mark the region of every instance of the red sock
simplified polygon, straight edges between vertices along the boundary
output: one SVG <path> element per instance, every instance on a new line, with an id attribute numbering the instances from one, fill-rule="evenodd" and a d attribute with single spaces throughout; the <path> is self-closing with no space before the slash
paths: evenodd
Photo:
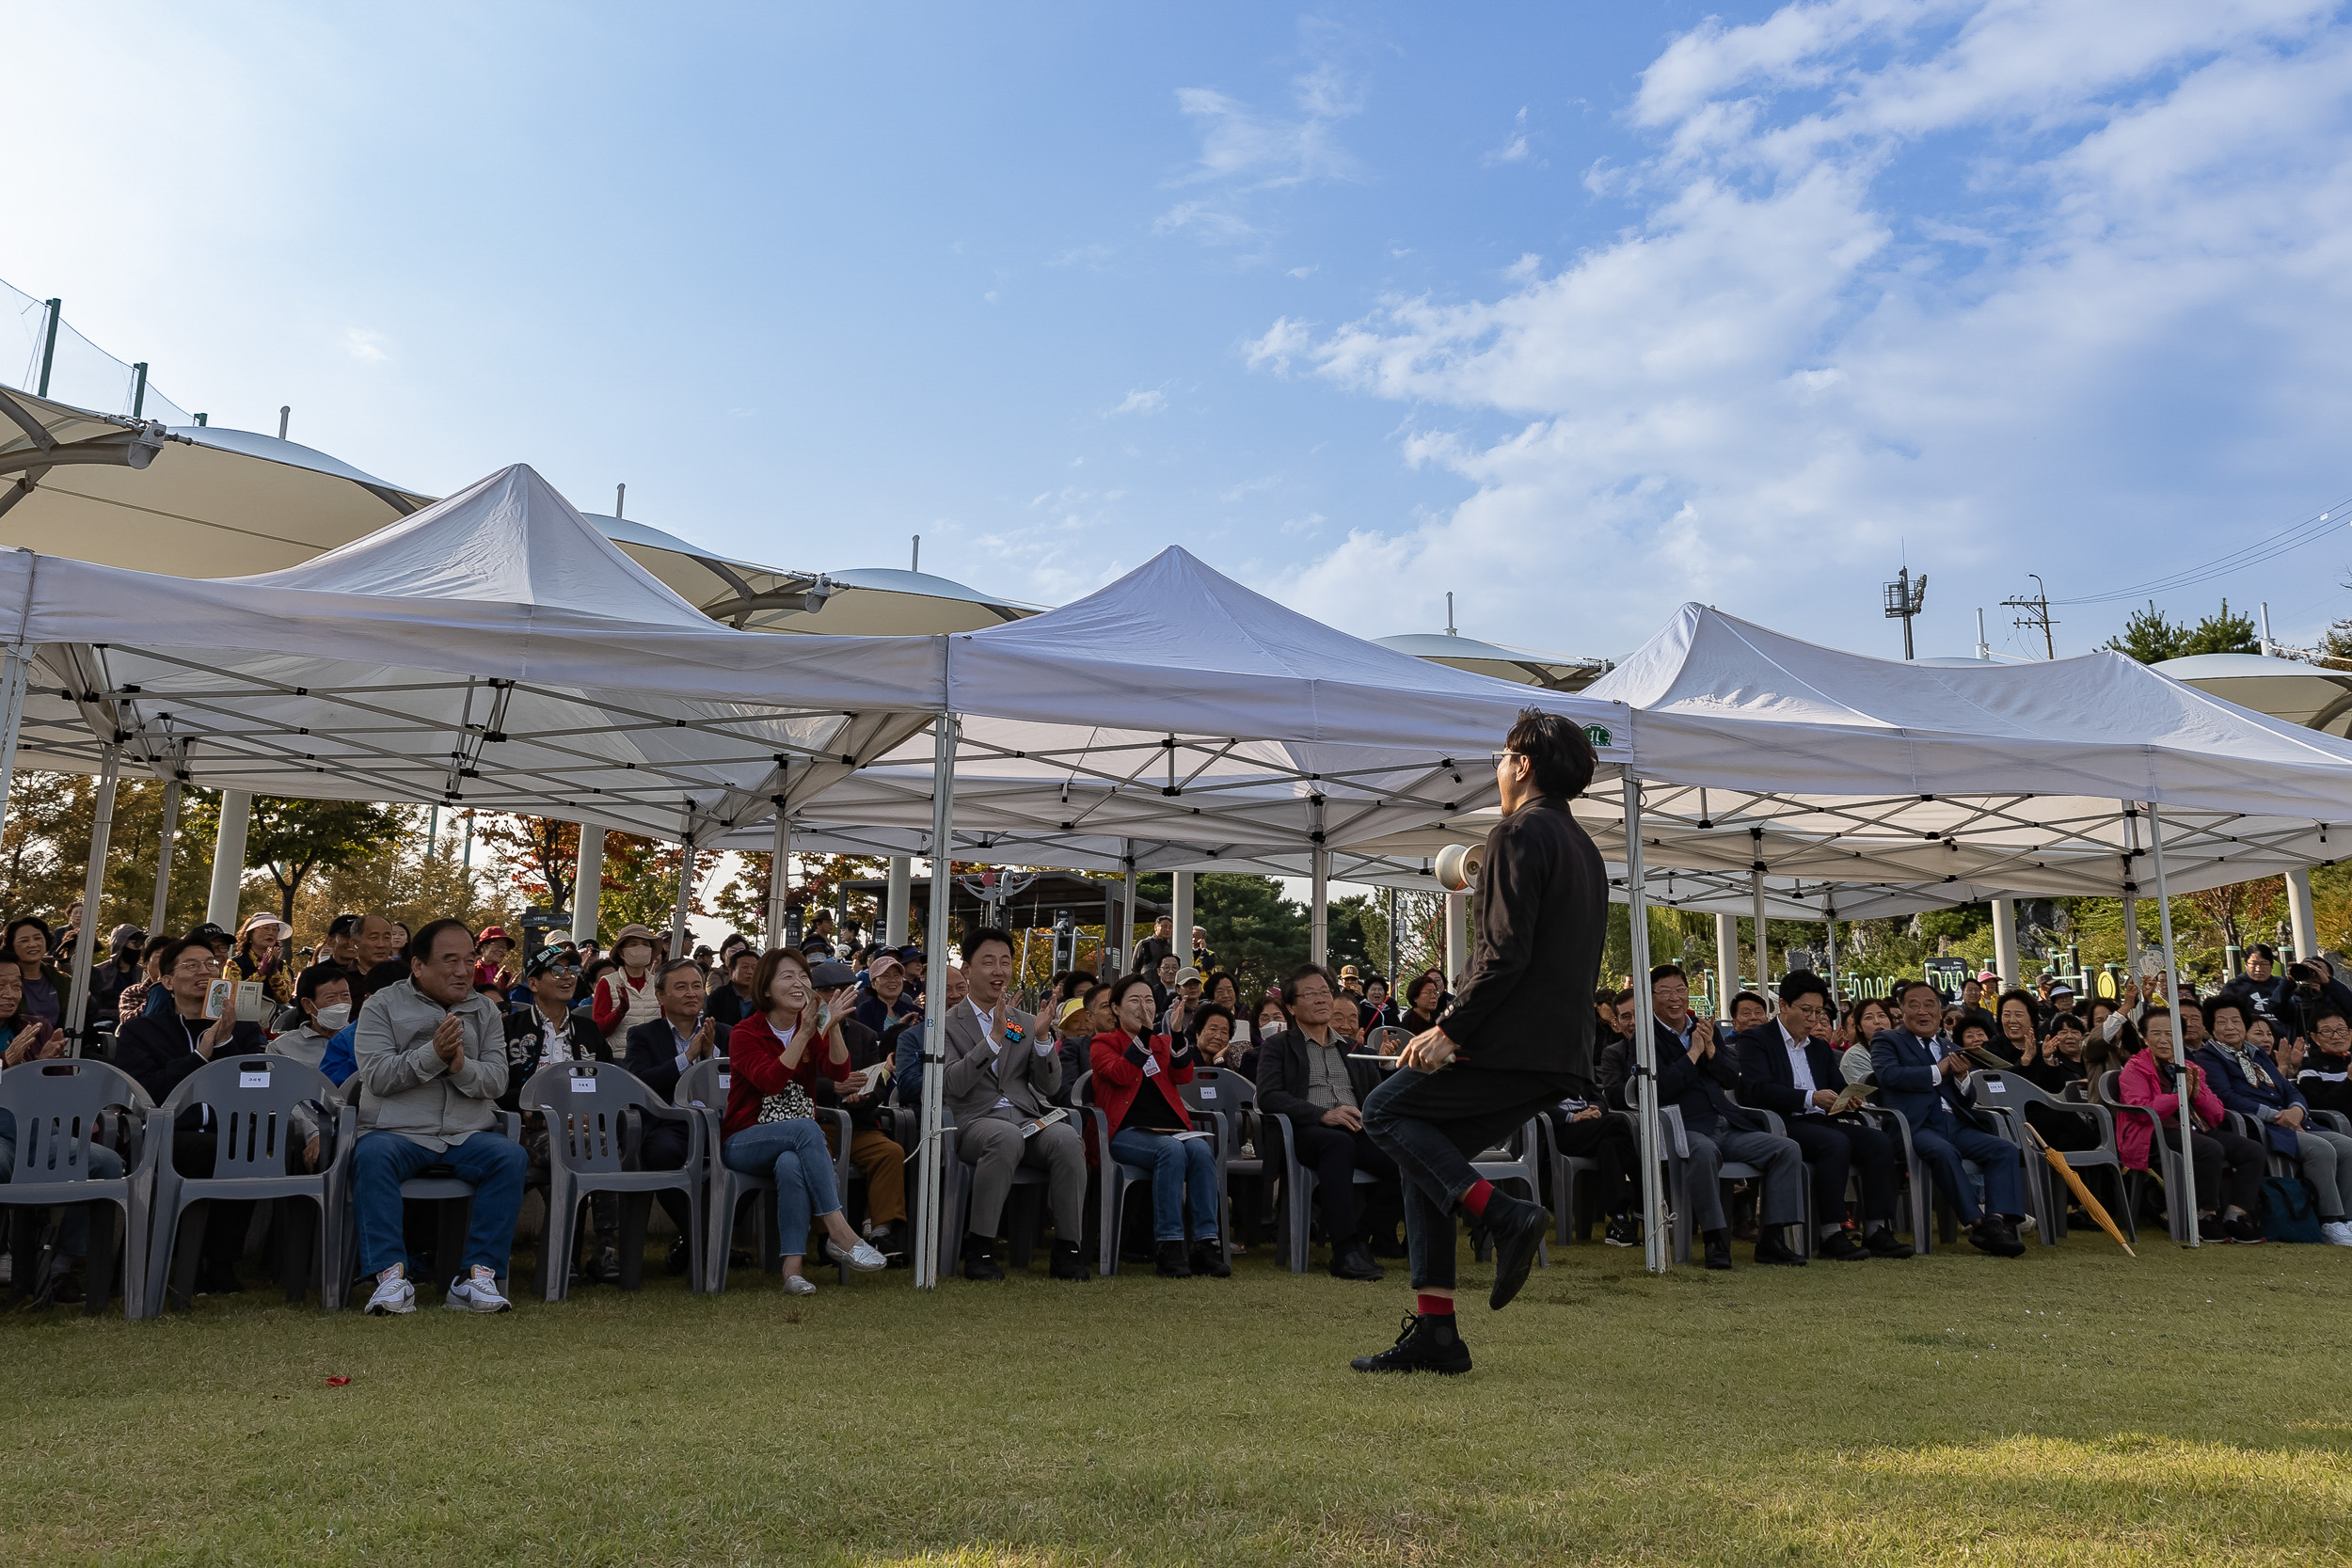
<path id="1" fill-rule="evenodd" d="M 1472 1217 L 1482 1217 L 1494 1192 L 1492 1183 L 1481 1179 L 1470 1188 L 1466 1191 L 1461 1199 L 1462 1208 Z"/>
<path id="2" fill-rule="evenodd" d="M 1422 1293 L 1417 1295 L 1418 1306 L 1417 1310 L 1421 1316 L 1441 1315 L 1450 1316 L 1454 1314 L 1454 1301 L 1453 1297 Z"/>

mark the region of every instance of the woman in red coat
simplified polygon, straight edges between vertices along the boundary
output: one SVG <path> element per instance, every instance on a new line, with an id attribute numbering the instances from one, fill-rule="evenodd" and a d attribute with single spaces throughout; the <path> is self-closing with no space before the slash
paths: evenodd
<path id="1" fill-rule="evenodd" d="M 1090 1048 L 1093 1098 L 1112 1127 L 1111 1154 L 1121 1163 L 1151 1170 L 1157 1274 L 1167 1277 L 1188 1277 L 1200 1272 L 1225 1278 L 1231 1272 L 1217 1241 L 1218 1191 L 1215 1152 L 1209 1138 L 1191 1133 L 1191 1117 L 1177 1087 L 1194 1080 L 1195 1053 L 1191 1041 L 1149 1034 L 1156 1012 L 1149 978 L 1132 974 L 1113 985 L 1110 1001 L 1119 1026 L 1093 1038 Z M 1191 1197 L 1191 1251 L 1186 1263 L 1186 1189 Z"/>
<path id="2" fill-rule="evenodd" d="M 2129 1058 L 2121 1071 L 2119 1093 L 2125 1105 L 2144 1106 L 2159 1119 L 2167 1145 L 2177 1152 L 2181 1145 L 2180 1099 L 2185 1078 L 2196 1121 L 2205 1130 L 2193 1133 L 2191 1146 L 2199 1207 L 2200 1234 L 2205 1240 L 2260 1243 L 2266 1234 L 2251 1214 L 2267 1165 L 2263 1147 L 2224 1128 L 2225 1108 L 2195 1063 L 2177 1063 L 2169 1010 L 2159 1007 L 2149 1010 L 2140 1026 L 2148 1048 Z M 2145 1117 L 2120 1114 L 2115 1120 L 2119 1151 L 2126 1168 L 2149 1169 L 2153 1132 Z M 2222 1172 L 2226 1165 L 2229 1173 L 2225 1195 Z M 2217 1205 L 2226 1196 L 2217 1219 Z"/>

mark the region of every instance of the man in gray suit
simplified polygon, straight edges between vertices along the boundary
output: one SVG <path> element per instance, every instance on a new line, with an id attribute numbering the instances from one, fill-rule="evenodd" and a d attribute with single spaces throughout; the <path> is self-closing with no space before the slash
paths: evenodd
<path id="1" fill-rule="evenodd" d="M 993 1256 L 1005 1201 L 1016 1168 L 1025 1165 L 1049 1172 L 1048 1195 L 1056 1229 L 1050 1272 L 1055 1278 L 1083 1280 L 1089 1276 L 1082 1252 L 1087 1172 L 1083 1146 L 1074 1127 L 1066 1118 L 1042 1128 L 1036 1123 L 1049 1115 L 1067 1118 L 1049 1099 L 1060 1085 L 1061 1063 L 1053 1032 L 1005 1000 L 1012 977 L 1014 948 L 1008 932 L 982 927 L 968 934 L 962 946 L 968 994 L 946 1018 L 944 1098 L 955 1119 L 959 1155 L 974 1166 L 969 1220 L 962 1248 L 964 1276 L 974 1280 L 1003 1280 Z"/>

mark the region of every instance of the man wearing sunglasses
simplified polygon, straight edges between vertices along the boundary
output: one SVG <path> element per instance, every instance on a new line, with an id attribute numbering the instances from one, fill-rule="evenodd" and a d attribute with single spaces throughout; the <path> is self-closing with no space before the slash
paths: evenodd
<path id="1" fill-rule="evenodd" d="M 1569 814 L 1569 802 L 1589 784 L 1597 759 L 1582 729 L 1564 715 L 1523 709 L 1493 764 L 1502 818 L 1488 836 L 1475 896 L 1477 942 L 1470 971 L 1448 1008 L 1402 1050 L 1398 1070 L 1367 1096 L 1362 1107 L 1364 1130 L 1401 1171 L 1415 1304 L 1395 1346 L 1351 1362 L 1356 1370 L 1468 1372 L 1471 1362 L 1454 1323 L 1455 1213 L 1483 1224 L 1494 1245 L 1495 1272 L 1489 1307 L 1501 1309 L 1520 1288 L 1551 1217 L 1539 1203 L 1504 1195 L 1477 1176 L 1470 1159 L 1569 1097 L 1593 1097 L 1593 1014 L 1563 1000 L 1593 994 L 1606 929 L 1606 875 L 1598 851 Z"/>

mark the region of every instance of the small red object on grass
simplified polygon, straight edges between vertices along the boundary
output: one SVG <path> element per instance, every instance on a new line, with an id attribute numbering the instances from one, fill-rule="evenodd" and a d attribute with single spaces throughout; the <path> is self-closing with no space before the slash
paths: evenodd
<path id="1" fill-rule="evenodd" d="M 352 1380 L 349 1376 L 338 1375 L 330 1375 L 326 1380 L 327 1386 L 331 1387 L 340 1387 L 348 1386 Z"/>

